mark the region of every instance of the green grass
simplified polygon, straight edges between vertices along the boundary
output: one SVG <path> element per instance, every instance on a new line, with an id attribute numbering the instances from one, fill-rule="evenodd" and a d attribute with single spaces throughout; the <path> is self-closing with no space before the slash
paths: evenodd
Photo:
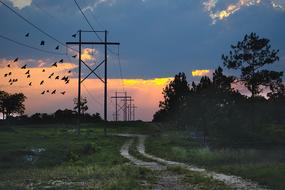
<path id="1" fill-rule="evenodd" d="M 54 189 L 142 189 L 140 180 L 149 180 L 150 172 L 130 165 L 127 160 L 120 156 L 119 150 L 125 141 L 123 137 L 116 137 L 112 136 L 106 137 L 103 134 L 102 125 L 95 128 L 90 125 L 83 126 L 80 137 L 76 136 L 72 128 L 63 128 L 63 126 L 49 125 L 51 126 L 37 126 L 15 127 L 11 130 L 0 131 L 0 189 L 29 189 L 33 188 L 38 189 L 50 187 Z M 40 148 L 45 150 L 39 153 L 31 151 L 36 150 Z M 27 160 L 27 155 L 33 158 L 32 160 Z"/>
<path id="2" fill-rule="evenodd" d="M 211 149 L 200 146 L 197 142 L 193 141 L 185 131 L 171 130 L 167 130 L 150 123 L 140 123 L 120 123 L 115 125 L 114 123 L 82 124 L 81 135 L 77 138 L 73 126 L 65 125 L 45 125 L 19 126 L 11 128 L 0 129 L 0 189 L 41 189 L 51 187 L 51 189 L 146 189 L 150 188 L 157 178 L 158 173 L 130 165 L 128 161 L 119 155 L 119 150 L 126 140 L 122 137 L 109 136 L 105 137 L 103 131 L 104 126 L 106 125 L 108 133 L 123 133 L 146 134 L 151 135 L 146 141 L 146 151 L 157 156 L 171 160 L 194 164 L 216 171 L 242 176 L 256 181 L 273 189 L 285 189 L 285 150 L 280 148 L 270 149 L 251 148 L 243 149 L 233 149 L 229 148 Z M 169 168 L 171 172 L 181 173 L 186 176 L 185 180 L 201 189 L 226 189 L 222 184 L 195 173 L 185 171 L 180 168 Z M 143 157 L 136 151 L 135 144 L 131 148 L 130 152 L 138 158 L 147 161 L 151 161 Z M 31 151 L 42 147 L 45 151 L 38 153 Z M 142 186 L 140 181 L 147 181 L 150 186 Z M 32 155 L 33 160 L 28 161 L 26 155 Z"/>
<path id="3" fill-rule="evenodd" d="M 171 160 L 194 164 L 201 167 L 220 172 L 237 175 L 256 181 L 261 184 L 277 190 L 285 189 L 285 150 L 281 148 L 264 149 L 258 148 L 237 149 L 229 148 L 210 149 L 200 145 L 191 139 L 187 133 L 188 132 L 174 130 L 168 131 L 166 130 L 160 133 L 150 136 L 146 141 L 146 151 L 157 156 Z"/>

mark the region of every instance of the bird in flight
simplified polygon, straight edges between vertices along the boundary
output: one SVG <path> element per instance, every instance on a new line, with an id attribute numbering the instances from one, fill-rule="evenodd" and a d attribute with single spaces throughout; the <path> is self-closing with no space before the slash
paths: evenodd
<path id="1" fill-rule="evenodd" d="M 78 56 L 76 55 L 71 56 L 74 58 L 75 58 Z"/>
<path id="2" fill-rule="evenodd" d="M 25 65 L 20 68 L 22 69 L 26 69 L 27 65 Z"/>
<path id="3" fill-rule="evenodd" d="M 30 70 L 29 70 L 24 74 L 29 75 L 30 74 Z"/>
<path id="4" fill-rule="evenodd" d="M 51 78 L 54 74 L 55 73 L 51 73 L 48 78 Z"/>
<path id="5" fill-rule="evenodd" d="M 61 80 L 64 80 L 66 85 L 67 84 L 69 83 L 69 79 L 68 76 L 64 76 Z"/>
<path id="6" fill-rule="evenodd" d="M 28 33 L 26 33 L 25 37 L 29 37 L 30 34 Z"/>
<path id="7" fill-rule="evenodd" d="M 73 34 L 72 37 L 75 38 L 76 38 L 76 34 Z"/>
<path id="8" fill-rule="evenodd" d="M 18 79 L 13 79 L 13 82 L 18 82 Z"/>
<path id="9" fill-rule="evenodd" d="M 43 69 L 42 72 L 45 72 L 45 69 Z"/>
<path id="10" fill-rule="evenodd" d="M 54 90 L 54 92 L 53 90 L 51 94 L 55 94 L 56 92 L 56 90 Z"/>
<path id="11" fill-rule="evenodd" d="M 66 91 L 64 91 L 60 93 L 63 95 L 65 95 Z"/>
<path id="12" fill-rule="evenodd" d="M 12 82 L 12 79 L 10 79 L 9 82 Z"/>
<path id="13" fill-rule="evenodd" d="M 45 41 L 42 40 L 40 44 L 42 46 L 46 45 L 45 44 Z"/>
<path id="14" fill-rule="evenodd" d="M 45 93 L 45 91 L 44 91 L 40 94 L 44 95 Z"/>
<path id="15" fill-rule="evenodd" d="M 27 78 L 30 78 L 32 76 L 29 74 L 28 73 Z"/>
<path id="16" fill-rule="evenodd" d="M 10 68 L 10 64 L 9 64 L 6 66 Z"/>
<path id="17" fill-rule="evenodd" d="M 49 90 L 45 91 L 48 93 L 49 93 Z"/>
<path id="18" fill-rule="evenodd" d="M 29 86 L 32 86 L 32 82 L 31 83 L 30 81 Z"/>
<path id="19" fill-rule="evenodd" d="M 58 80 L 59 78 L 59 76 L 55 76 L 57 77 L 54 79 Z"/>
<path id="20" fill-rule="evenodd" d="M 13 62 L 17 62 L 19 59 L 17 56 L 16 60 L 15 58 Z"/>
<path id="21" fill-rule="evenodd" d="M 44 82 L 44 81 L 43 79 L 40 84 L 41 86 Z"/>
<path id="22" fill-rule="evenodd" d="M 9 76 L 12 75 L 12 72 L 9 72 L 8 74 Z"/>
<path id="23" fill-rule="evenodd" d="M 68 73 L 71 73 L 71 70 L 69 70 Z"/>
<path id="24" fill-rule="evenodd" d="M 55 62 L 52 66 L 53 68 L 53 66 L 57 67 L 57 62 Z"/>
<path id="25" fill-rule="evenodd" d="M 59 46 L 55 46 L 57 47 L 54 49 L 59 50 Z"/>
<path id="26" fill-rule="evenodd" d="M 63 59 L 62 58 L 59 62 L 59 63 L 63 63 Z"/>
<path id="27" fill-rule="evenodd" d="M 7 77 L 8 75 L 9 74 L 4 74 L 4 77 Z"/>

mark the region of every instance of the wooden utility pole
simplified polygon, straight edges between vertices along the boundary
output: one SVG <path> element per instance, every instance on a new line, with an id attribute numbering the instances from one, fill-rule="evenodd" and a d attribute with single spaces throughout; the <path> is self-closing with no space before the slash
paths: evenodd
<path id="1" fill-rule="evenodd" d="M 130 116 L 129 108 L 127 107 L 129 107 L 128 102 L 130 101 L 134 101 L 131 96 L 127 96 L 127 92 L 119 92 L 115 92 L 115 96 L 114 96 L 110 98 L 115 99 L 115 117 L 117 122 L 118 120 L 118 115 L 120 110 L 123 110 L 123 120 L 125 121 L 129 120 Z M 118 99 L 119 99 L 123 102 L 123 106 L 120 106 L 120 109 L 118 109 L 119 105 L 118 103 Z M 124 94 L 124 96 L 118 96 L 119 93 L 122 94 Z"/>
<path id="2" fill-rule="evenodd" d="M 118 119 L 118 99 L 116 98 L 115 101 L 115 110 L 116 108 L 115 113 L 115 120 L 117 123 Z M 118 95 L 118 92 L 116 92 L 115 95 L 115 97 L 119 96 Z"/>
<path id="3" fill-rule="evenodd" d="M 133 121 L 135 121 L 135 110 L 139 107 L 135 106 L 135 105 L 134 103 L 132 107 L 131 107 L 133 115 L 133 119 L 132 117 Z"/>
<path id="4" fill-rule="evenodd" d="M 108 108 L 107 104 L 108 82 L 108 78 L 107 74 L 108 74 L 107 70 L 108 56 L 108 46 L 111 45 L 120 45 L 120 43 L 114 42 L 108 42 L 107 37 L 108 33 L 105 29 L 105 31 L 85 31 L 79 30 L 79 42 L 66 42 L 67 45 L 78 45 L 79 47 L 79 59 L 78 88 L 78 116 L 77 125 L 78 125 L 77 129 L 77 133 L 80 134 L 80 120 L 81 110 L 80 106 L 81 102 L 81 83 L 83 83 L 92 73 L 104 83 L 104 119 L 107 123 L 107 108 Z M 105 52 L 104 57 L 104 61 L 103 61 L 98 65 L 97 65 L 95 69 L 91 69 L 81 58 L 81 53 L 82 45 L 104 45 Z M 82 33 L 104 33 L 105 35 L 105 41 L 97 42 L 82 42 Z M 90 72 L 82 81 L 81 78 L 81 66 L 82 62 L 90 71 Z M 104 62 L 104 80 L 95 72 Z M 104 127 L 104 134 L 107 135 L 107 132 L 105 124 Z"/>
<path id="5" fill-rule="evenodd" d="M 79 53 L 80 51 L 79 56 L 79 63 L 78 80 L 78 96 L 77 103 L 78 109 L 77 126 L 77 134 L 79 137 L 80 133 L 80 125 L 81 109 L 81 105 L 80 107 L 81 103 L 81 30 L 79 30 Z"/>
<path id="6" fill-rule="evenodd" d="M 129 105 L 127 106 L 128 108 L 128 121 L 131 121 L 132 119 L 132 101 L 133 103 L 134 99 L 129 99 L 126 101 L 129 101 Z"/>

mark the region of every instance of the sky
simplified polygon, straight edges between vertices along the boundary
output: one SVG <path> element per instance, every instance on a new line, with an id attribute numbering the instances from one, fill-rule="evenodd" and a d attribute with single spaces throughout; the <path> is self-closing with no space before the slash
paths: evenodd
<path id="1" fill-rule="evenodd" d="M 159 102 L 163 97 L 162 90 L 175 74 L 179 72 L 185 72 L 189 82 L 199 80 L 200 75 L 210 75 L 218 66 L 222 66 L 221 55 L 229 52 L 230 46 L 243 38 L 245 34 L 256 32 L 259 36 L 269 38 L 273 49 L 279 49 L 280 61 L 270 68 L 279 71 L 285 71 L 285 40 L 283 36 L 285 32 L 285 0 L 76 0 L 84 13 L 95 30 L 108 30 L 108 40 L 115 42 L 121 42 L 120 47 L 110 45 L 108 57 L 109 94 L 108 119 L 112 121 L 114 109 L 114 103 L 111 97 L 117 91 L 126 91 L 133 97 L 138 108 L 136 118 L 144 120 L 151 120 L 153 114 L 158 108 Z M 63 47 L 60 43 L 79 41 L 71 36 L 79 30 L 92 30 L 73 1 L 69 0 L 52 1 L 48 0 L 0 0 L 43 31 L 56 39 L 52 39 L 39 31 L 21 19 L 0 2 L 0 22 L 1 26 L 0 35 L 0 89 L 11 93 L 24 92 L 28 98 L 26 102 L 26 114 L 41 112 L 51 113 L 58 109 L 73 108 L 73 100 L 77 92 L 78 58 L 71 57 L 79 53 L 71 49 L 79 49 L 75 46 Z M 100 112 L 102 116 L 103 104 L 103 87 L 102 82 L 93 76 L 85 81 L 82 88 L 83 96 L 87 97 L 90 113 Z M 99 46 L 85 45 L 83 49 L 83 59 L 92 69 L 103 60 L 104 49 Z M 60 80 L 48 79 L 49 74 L 53 72 L 61 77 L 66 75 L 71 78 L 70 83 L 66 84 Z M 100 41 L 94 33 L 83 33 L 83 41 Z M 26 78 L 25 71 L 19 68 L 26 64 L 31 73 L 31 78 Z M 45 90 L 58 90 L 55 95 L 48 94 L 40 95 Z M 50 66 L 61 59 L 65 60 L 55 68 Z M 19 81 L 11 85 L 8 80 L 19 77 Z M 88 69 L 83 66 L 83 77 L 88 74 Z M 2 77 L 11 70 L 13 76 Z M 103 78 L 102 67 L 97 73 Z M 18 62 L 12 62 L 16 57 L 20 57 Z M 44 85 L 38 85 L 44 77 Z M 2 37 L 14 40 L 14 42 L 8 41 Z M 45 41 L 45 46 L 40 45 L 41 41 Z M 98 33 L 100 38 L 104 37 L 102 33 Z M 23 44 L 34 48 L 22 47 Z M 65 96 L 59 93 L 66 91 Z M 233 73 L 225 69 L 225 73 Z M 11 63 L 10 69 L 6 66 Z M 59 50 L 54 49 L 59 45 Z M 43 68 L 47 72 L 42 72 Z M 32 82 L 32 86 L 27 85 Z M 29 36 L 25 37 L 28 32 Z"/>

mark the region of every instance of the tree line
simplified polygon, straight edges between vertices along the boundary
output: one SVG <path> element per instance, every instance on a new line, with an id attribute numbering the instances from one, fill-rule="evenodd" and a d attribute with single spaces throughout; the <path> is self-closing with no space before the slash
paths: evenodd
<path id="1" fill-rule="evenodd" d="M 74 110 L 65 109 L 60 111 L 60 109 L 55 112 L 51 114 L 43 113 L 36 113 L 30 116 L 24 115 L 25 107 L 24 103 L 27 98 L 23 93 L 10 94 L 4 91 L 0 91 L 0 111 L 2 114 L 2 121 L 0 121 L 0 124 L 8 123 L 11 124 L 45 124 L 58 123 L 73 124 L 77 122 L 78 115 L 76 111 L 74 111 L 78 109 L 78 102 L 76 97 L 73 101 L 74 103 Z M 88 109 L 87 102 L 87 98 L 81 98 L 80 103 L 81 113 L 80 118 L 81 122 L 98 122 L 103 121 L 99 113 L 94 114 L 90 114 L 86 112 Z"/>
<path id="2" fill-rule="evenodd" d="M 78 115 L 76 111 L 68 109 L 63 110 L 60 109 L 51 114 L 43 113 L 37 113 L 30 115 L 32 116 L 25 115 L 10 117 L 8 120 L 10 124 L 22 125 L 29 124 L 55 124 L 53 123 L 61 124 L 59 123 L 66 124 L 76 124 L 78 117 Z M 99 122 L 103 121 L 99 113 L 93 114 L 86 113 L 82 113 L 80 117 L 80 121 L 83 123 L 88 123 Z"/>
<path id="3" fill-rule="evenodd" d="M 214 143 L 225 143 L 233 145 L 250 144 L 285 144 L 285 114 L 284 110 L 285 104 L 285 88 L 282 80 L 283 72 L 268 70 L 268 65 L 271 65 L 279 60 L 278 54 L 279 50 L 272 50 L 268 39 L 261 38 L 254 33 L 245 36 L 243 40 L 238 42 L 236 45 L 232 45 L 228 55 L 222 55 L 223 66 L 229 70 L 234 69 L 237 76 L 226 76 L 222 67 L 218 67 L 214 72 L 212 78 L 206 76 L 202 77 L 198 83 L 193 82 L 189 84 L 184 73 L 177 74 L 173 80 L 163 89 L 164 100 L 160 102 L 160 109 L 154 114 L 153 121 L 158 122 L 170 122 L 177 127 L 187 129 L 200 135 L 203 139 L 204 143 L 211 141 Z M 249 95 L 243 95 L 233 86 L 237 86 L 248 90 Z"/>

